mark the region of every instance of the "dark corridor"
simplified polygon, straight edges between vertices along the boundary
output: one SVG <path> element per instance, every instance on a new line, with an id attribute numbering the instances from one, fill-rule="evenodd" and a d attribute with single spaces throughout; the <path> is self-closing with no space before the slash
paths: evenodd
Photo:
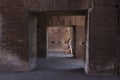
<path id="1" fill-rule="evenodd" d="M 38 69 L 42 69 L 57 70 L 70 70 L 83 69 L 84 67 L 84 59 L 83 59 L 85 56 L 85 44 L 82 43 L 85 43 L 85 17 L 84 15 L 66 14 L 62 15 L 64 14 L 59 15 L 61 14 L 42 14 L 37 16 L 37 50 L 38 60 L 37 58 L 38 65 Z M 71 45 L 71 49 L 70 47 Z M 69 50 L 68 48 L 69 46 Z"/>

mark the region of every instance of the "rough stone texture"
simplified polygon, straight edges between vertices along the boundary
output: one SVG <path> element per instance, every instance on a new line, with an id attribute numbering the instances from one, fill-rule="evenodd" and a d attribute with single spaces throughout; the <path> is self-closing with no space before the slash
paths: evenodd
<path id="1" fill-rule="evenodd" d="M 85 39 L 85 24 L 84 26 L 82 25 L 77 25 L 76 28 L 76 43 L 75 41 L 76 48 L 75 55 L 76 53 L 76 58 L 79 58 L 84 59 L 85 57 L 85 42 L 86 44 Z M 85 21 L 85 20 L 84 19 L 84 21 Z"/>
<path id="2" fill-rule="evenodd" d="M 38 21 L 37 26 L 37 53 L 38 57 L 46 57 L 46 53 L 48 52 L 46 52 L 47 48 L 46 44 L 47 40 L 46 42 L 46 37 L 47 33 L 46 35 L 47 31 L 47 27 L 46 29 L 47 25 L 46 16 L 45 15 L 42 15 L 37 17 L 38 19 L 37 23 Z"/>
<path id="3" fill-rule="evenodd" d="M 28 70 L 28 54 L 27 37 L 27 26 L 25 24 L 25 11 L 26 13 L 24 3 L 22 0 L 0 0 L 0 72 L 1 70 L 6 71 L 4 70 L 9 71 L 9 70 L 12 71 L 23 71 Z"/>
<path id="4" fill-rule="evenodd" d="M 118 43 L 118 64 L 117 62 L 119 69 L 118 73 L 119 72 L 120 75 L 120 0 L 119 2 L 119 12 L 118 16 L 119 14 L 119 19 L 118 30 L 118 34 L 119 38 Z"/>
<path id="5" fill-rule="evenodd" d="M 34 22 L 35 21 L 31 19 L 35 19 L 31 17 L 35 15 L 28 14 L 29 11 L 34 11 L 38 9 L 42 10 L 40 11 L 45 11 L 45 9 L 48 11 L 49 10 L 55 10 L 57 8 L 62 9 L 62 8 L 65 10 L 65 7 L 64 8 L 63 7 L 63 3 L 66 2 L 64 5 L 65 6 L 66 6 L 67 3 L 67 10 L 76 9 L 77 7 L 76 5 L 72 5 L 70 4 L 74 2 L 71 0 L 67 1 L 53 1 L 53 3 L 50 1 L 47 2 L 48 7 L 46 8 L 44 8 L 47 5 L 41 5 L 40 4 L 47 3 L 44 2 L 46 1 L 33 0 L 37 3 L 32 2 L 32 4 L 28 3 L 28 4 L 26 3 L 22 0 L 0 0 L 0 30 L 1 35 L 0 36 L 0 40 L 1 44 L 0 49 L 1 56 L 4 56 L 2 57 L 1 58 L 1 62 L 0 67 L 1 65 L 1 70 L 11 70 L 20 71 L 24 71 L 28 69 L 28 60 L 32 61 L 30 63 L 30 64 L 34 63 L 35 59 L 35 55 L 37 55 L 33 53 L 36 53 L 35 48 L 33 45 L 35 45 L 35 40 L 32 39 L 33 35 L 36 35 L 31 33 L 33 33 L 35 31 L 31 32 L 32 26 L 35 27 Z M 87 2 L 85 1 L 82 2 L 86 4 L 84 5 L 83 6 L 80 2 L 81 6 L 82 7 L 78 7 L 79 9 L 84 8 L 86 8 L 87 4 Z M 44 28 L 44 32 L 42 34 L 47 32 L 45 27 L 41 27 L 39 28 Z M 79 4 L 79 0 L 76 0 L 75 3 Z M 46 51 L 41 51 L 37 50 L 42 53 L 46 53 Z M 43 44 L 44 47 L 42 48 L 46 48 L 46 44 Z M 37 6 L 40 8 L 34 7 L 38 5 L 37 4 L 39 5 L 41 6 Z M 41 38 L 45 41 L 46 38 Z M 32 6 L 33 9 L 31 9 L 31 7 L 29 7 Z M 15 61 L 16 61 L 16 63 L 12 63 Z M 51 2 L 49 5 L 48 2 Z M 10 65 L 6 64 L 9 63 L 10 63 Z M 41 35 L 40 31 L 38 34 L 40 33 L 40 35 Z M 30 37 L 30 35 L 32 35 L 32 37 Z M 41 43 L 45 43 L 47 42 L 43 42 Z M 30 0 L 25 0 L 28 1 L 29 1 Z M 30 6 L 28 6 L 29 4 L 30 4 Z M 12 3 L 14 2 L 15 4 Z M 39 48 L 41 49 L 40 46 Z M 7 58 L 9 57 L 10 59 Z M 6 58 L 8 59 L 3 59 Z M 16 68 L 19 67 L 21 68 Z M 54 3 L 54 7 L 53 5 Z M 50 7 L 51 5 L 51 9 Z M 31 22 L 32 20 L 33 22 Z M 29 38 L 29 42 L 28 40 Z M 29 55 L 28 53 L 29 51 Z M 30 60 L 29 58 L 30 56 Z M 34 65 L 36 64 L 32 64 Z M 32 66 L 31 64 L 30 66 Z M 40 2 L 37 2 L 38 1 Z M 75 7 L 72 7 L 73 6 Z M 29 34 L 29 37 L 28 35 Z M 31 57 L 32 56 L 34 57 Z M 17 64 L 18 63 L 20 64 Z"/>
<path id="6" fill-rule="evenodd" d="M 69 51 L 69 46 L 68 48 L 69 45 L 69 41 L 68 43 L 69 39 L 71 39 L 71 43 L 70 43 L 72 47 L 73 37 L 73 28 L 69 26 L 48 26 L 47 31 L 47 49 L 48 53 L 51 52 L 60 52 L 68 54 L 67 53 L 68 49 Z"/>
<path id="7" fill-rule="evenodd" d="M 37 53 L 37 18 L 36 17 L 31 15 L 31 17 L 29 14 L 29 18 L 28 23 L 29 21 L 28 26 L 29 26 L 28 29 L 28 35 L 29 33 L 28 38 L 28 49 L 29 57 L 28 55 L 29 59 L 29 69 L 31 70 L 35 68 L 36 67 Z"/>
<path id="8" fill-rule="evenodd" d="M 27 6 L 28 4 L 28 9 L 31 11 L 36 11 L 34 12 L 41 11 L 52 11 L 61 10 L 59 11 L 64 10 L 68 10 L 66 11 L 71 10 L 79 10 L 88 9 L 88 4 L 89 0 L 26 0 Z"/>
<path id="9" fill-rule="evenodd" d="M 101 0 L 103 1 L 99 0 L 93 0 L 93 4 L 96 6 L 100 6 L 98 7 L 102 6 L 101 7 L 105 6 L 103 7 L 108 6 L 113 6 L 119 4 L 119 1 L 118 3 L 119 0 Z"/>
<path id="10" fill-rule="evenodd" d="M 98 0 L 94 0 L 93 7 L 94 8 L 90 11 L 89 16 L 90 14 L 89 18 L 90 16 L 89 23 L 90 21 L 89 26 L 90 28 L 89 33 L 90 31 L 89 38 L 89 71 L 87 72 L 92 73 L 104 73 L 115 74 L 116 70 L 115 62 L 116 56 L 116 44 L 117 46 L 116 42 L 117 28 L 117 21 L 118 23 L 117 19 L 118 15 L 117 14 L 117 9 L 114 7 L 115 3 L 116 5 L 115 0 L 104 0 L 100 1 Z"/>
<path id="11" fill-rule="evenodd" d="M 32 63 L 35 63 L 35 59 L 36 47 L 35 48 L 36 40 L 31 38 L 37 35 L 33 33 L 35 32 L 30 30 L 36 28 L 32 28 L 36 26 L 32 17 L 33 16 L 37 16 L 35 15 L 30 13 L 28 16 L 28 12 L 36 12 L 40 14 L 41 12 L 39 11 L 71 11 L 84 10 L 89 8 L 87 7 L 92 7 L 88 17 L 90 18 L 89 21 L 89 28 L 90 26 L 89 33 L 90 31 L 89 38 L 89 51 L 87 51 L 89 55 L 85 58 L 88 60 L 87 71 L 90 73 L 105 73 L 107 72 L 112 73 L 116 72 L 116 67 L 115 65 L 116 61 L 117 49 L 119 49 L 120 44 L 119 42 L 118 44 L 118 48 L 116 47 L 117 24 L 118 24 L 117 18 L 118 18 L 117 12 L 118 12 L 117 8 L 114 6 L 118 4 L 118 0 L 5 0 L 0 0 L 0 70 L 7 70 L 24 71 L 28 69 L 28 55 L 30 55 L 31 59 L 30 60 L 32 59 Z M 46 53 L 46 38 L 41 35 L 46 35 L 46 20 L 47 16 L 39 18 L 41 19 L 40 23 L 42 23 L 42 25 L 38 26 L 38 33 L 41 37 L 37 37 L 38 39 L 38 51 L 43 54 Z M 120 54 L 118 54 L 118 60 L 119 60 L 120 60 Z M 31 33 L 32 34 L 29 33 L 29 37 L 28 34 L 28 28 Z M 91 3 L 88 5 L 88 1 Z M 41 48 L 39 44 L 43 46 Z M 119 61 L 116 64 L 120 64 Z M 31 34 L 33 36 L 31 37 L 30 36 Z M 39 31 L 40 29 L 43 31 Z M 30 54 L 28 54 L 29 50 Z M 118 52 L 119 53 L 120 51 L 118 50 Z M 31 65 L 34 66 L 35 64 Z M 30 27 L 30 28 L 27 27 L 31 26 Z"/>

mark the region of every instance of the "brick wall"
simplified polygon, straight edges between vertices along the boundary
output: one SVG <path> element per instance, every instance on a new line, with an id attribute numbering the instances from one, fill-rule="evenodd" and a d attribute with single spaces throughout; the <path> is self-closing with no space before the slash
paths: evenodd
<path id="1" fill-rule="evenodd" d="M 88 0 L 53 0 L 55 1 L 47 0 L 45 3 L 45 0 L 0 0 L 0 70 L 7 70 L 24 71 L 28 69 L 28 62 L 29 56 L 28 52 L 30 50 L 31 46 L 28 51 L 28 49 L 29 48 L 27 47 L 31 45 L 27 43 L 31 41 L 30 40 L 28 41 L 28 29 L 32 29 L 31 28 L 27 28 L 32 24 L 30 22 L 32 21 L 31 14 L 29 16 L 28 13 L 29 11 L 33 12 L 46 11 L 62 11 L 75 10 L 79 10 L 88 9 Z M 93 8 L 91 12 L 88 14 L 90 15 L 89 24 L 90 29 L 89 32 L 90 32 L 89 39 L 89 59 L 88 57 L 89 63 L 88 67 L 88 72 L 93 73 L 98 73 L 109 72 L 114 73 L 115 71 L 115 62 L 114 64 L 116 53 L 116 45 L 117 17 L 117 8 L 113 7 L 118 3 L 117 0 L 93 0 L 93 5 L 92 5 L 89 7 L 93 6 Z M 34 52 L 30 54 L 32 54 L 36 51 L 32 51 Z M 44 31 L 46 30 L 44 27 Z M 26 1 L 27 3 L 23 2 Z M 28 20 L 31 19 L 31 21 Z M 42 39 L 45 40 L 45 39 L 46 38 Z"/>
<path id="2" fill-rule="evenodd" d="M 32 11 L 36 11 L 34 12 L 41 11 L 48 11 L 61 10 L 61 11 L 68 10 L 66 11 L 71 10 L 79 10 L 88 9 L 88 4 L 89 0 L 26 0 L 28 7 L 29 10 Z"/>
<path id="3" fill-rule="evenodd" d="M 120 53 L 119 55 L 120 51 L 120 0 L 119 3 L 119 27 L 118 25 L 119 29 L 118 27 L 119 31 L 118 33 L 119 37 L 118 48 L 118 53 L 119 59 L 118 63 L 119 67 L 119 74 L 120 72 Z"/>
<path id="4" fill-rule="evenodd" d="M 114 73 L 112 74 L 116 73 L 115 67 L 116 68 L 115 64 L 116 52 L 116 48 L 117 42 L 116 44 L 117 27 L 117 9 L 113 6 L 117 4 L 118 3 L 114 0 L 108 0 L 110 1 L 105 0 L 101 1 L 99 0 L 94 0 L 93 4 L 93 8 L 91 12 L 90 10 L 89 16 L 90 18 L 89 22 L 90 21 L 89 25 L 90 29 L 89 42 L 89 72 L 92 73 Z"/>
<path id="5" fill-rule="evenodd" d="M 38 21 L 37 26 L 38 24 L 37 29 L 37 53 L 38 57 L 46 57 L 46 52 L 47 54 L 46 49 L 47 51 L 46 41 L 46 37 L 47 33 L 46 35 L 47 31 L 47 19 L 46 15 L 42 15 L 37 17 L 38 19 Z"/>
<path id="6" fill-rule="evenodd" d="M 28 69 L 28 54 L 27 37 L 27 33 L 28 29 L 27 31 L 26 20 L 26 14 L 24 2 L 21 0 L 0 0 L 0 70 L 8 70 L 23 71 Z"/>

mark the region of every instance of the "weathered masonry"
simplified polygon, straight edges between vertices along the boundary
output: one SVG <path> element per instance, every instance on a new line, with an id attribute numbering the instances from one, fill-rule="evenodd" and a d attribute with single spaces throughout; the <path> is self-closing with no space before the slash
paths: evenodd
<path id="1" fill-rule="evenodd" d="M 85 29 L 85 52 L 84 59 L 85 65 L 84 67 L 86 74 L 101 74 L 105 73 L 112 74 L 114 75 L 120 71 L 120 29 L 119 14 L 120 16 L 119 0 L 0 0 L 0 71 L 26 71 L 30 70 L 34 68 L 36 64 L 36 56 L 39 55 L 39 57 L 45 57 L 46 55 L 46 25 L 48 18 L 49 17 L 54 15 L 71 16 L 85 16 L 85 21 L 84 25 Z M 78 50 L 75 50 L 76 54 L 78 53 L 79 49 L 75 48 Z M 76 27 L 76 31 L 80 31 L 77 28 L 79 27 Z M 75 26 L 74 24 L 71 25 Z"/>

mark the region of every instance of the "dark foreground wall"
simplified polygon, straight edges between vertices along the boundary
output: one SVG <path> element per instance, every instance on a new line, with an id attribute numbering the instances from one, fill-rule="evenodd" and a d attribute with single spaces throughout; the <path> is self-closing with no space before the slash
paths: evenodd
<path id="1" fill-rule="evenodd" d="M 25 19 L 26 15 L 25 5 L 23 1 L 24 0 L 0 0 L 0 72 L 1 70 L 6 71 L 7 70 L 18 71 L 23 71 L 28 70 L 28 49 L 27 40 L 28 42 L 27 37 L 28 29 L 26 25 L 26 17 Z"/>
<path id="2" fill-rule="evenodd" d="M 119 71 L 118 71 L 120 75 L 120 0 L 119 2 L 119 14 L 118 12 L 119 16 L 119 20 L 118 18 L 119 21 L 118 26 L 118 37 L 119 35 L 118 44 L 118 59 L 119 57 L 118 61 L 118 65 Z"/>
<path id="3" fill-rule="evenodd" d="M 116 58 L 117 52 L 117 45 L 116 41 L 118 26 L 118 11 L 116 7 L 114 6 L 118 4 L 117 0 L 101 0 L 103 1 L 98 0 L 94 0 L 92 6 L 90 11 L 89 9 L 89 29 L 90 27 L 89 31 L 90 35 L 89 33 L 89 71 L 87 72 L 92 73 L 114 73 L 118 72 L 116 70 L 116 60 L 117 56 Z M 119 64 L 118 62 L 117 64 Z"/>

